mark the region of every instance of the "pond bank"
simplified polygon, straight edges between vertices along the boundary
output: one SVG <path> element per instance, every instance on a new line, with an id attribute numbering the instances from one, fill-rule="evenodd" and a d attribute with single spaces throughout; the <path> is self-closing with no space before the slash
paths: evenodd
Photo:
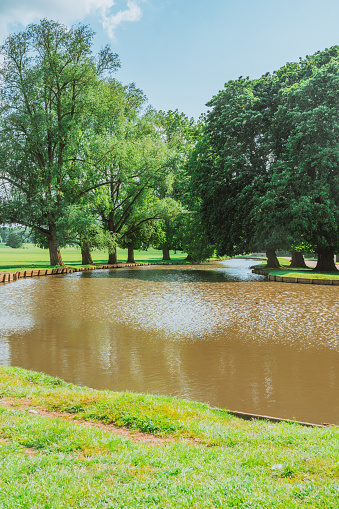
<path id="1" fill-rule="evenodd" d="M 0 283 L 6 283 L 16 281 L 19 279 L 44 276 L 68 274 L 76 272 L 91 271 L 95 270 L 125 268 L 156 265 L 183 265 L 183 262 L 158 262 L 156 263 L 125 263 L 111 264 L 92 266 L 85 266 L 74 268 L 66 267 L 68 266 L 62 267 L 46 269 L 34 269 L 12 272 L 0 273 Z M 189 262 L 185 264 L 194 265 L 200 265 L 200 263 Z M 203 263 L 209 263 L 207 261 Z"/>
<path id="2" fill-rule="evenodd" d="M 285 422 L 275 423 L 255 420 L 243 421 L 220 409 L 214 409 L 202 404 L 168 397 L 94 390 L 73 385 L 44 374 L 16 368 L 0 368 L 0 391 L 4 405 L 0 405 L 0 456 L 2 464 L 2 488 L 0 494 L 0 503 L 10 509 L 21 507 L 48 507 L 52 509 L 83 507 L 141 508 L 156 507 L 170 508 L 187 507 L 274 507 L 278 503 L 280 509 L 300 507 L 319 507 L 336 508 L 339 490 L 338 461 L 339 428 L 308 428 Z"/>
<path id="3" fill-rule="evenodd" d="M 290 269 L 286 268 L 278 269 L 270 269 L 262 268 L 261 265 L 252 268 L 252 272 L 256 274 L 266 276 L 269 281 L 273 281 L 287 283 L 312 284 L 321 285 L 339 285 L 339 272 L 337 277 L 331 274 L 312 272 L 311 269 L 303 271 L 302 269 Z"/>

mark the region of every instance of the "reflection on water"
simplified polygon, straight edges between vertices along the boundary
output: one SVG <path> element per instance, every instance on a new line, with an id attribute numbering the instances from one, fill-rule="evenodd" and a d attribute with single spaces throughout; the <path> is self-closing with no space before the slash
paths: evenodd
<path id="1" fill-rule="evenodd" d="M 147 266 L 140 270 L 140 267 L 128 268 L 121 271 L 112 270 L 110 271 L 104 270 L 82 273 L 81 277 L 97 278 L 132 279 L 154 282 L 179 283 L 205 283 L 228 282 L 251 281 L 262 281 L 264 277 L 253 273 L 249 270 L 249 266 L 255 261 L 243 259 L 227 260 L 222 262 L 191 266 L 180 266 L 180 268 L 173 266 Z"/>
<path id="2" fill-rule="evenodd" d="M 212 405 L 245 411 L 311 421 L 339 423 L 338 386 L 338 324 L 337 287 L 298 285 L 266 282 L 262 276 L 252 275 L 248 266 L 255 264 L 253 260 L 231 260 L 220 263 L 197 266 L 169 267 L 158 266 L 86 273 L 22 280 L 0 287 L 0 364 L 16 365 L 49 373 L 77 383 L 99 388 L 168 394 L 208 402 Z"/>

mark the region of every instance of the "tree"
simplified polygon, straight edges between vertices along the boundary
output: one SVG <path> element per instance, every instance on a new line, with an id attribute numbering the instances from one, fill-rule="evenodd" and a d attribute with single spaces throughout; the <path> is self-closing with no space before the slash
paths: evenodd
<path id="1" fill-rule="evenodd" d="M 0 49 L 4 60 L 0 71 L 1 83 L 0 158 L 1 178 L 8 196 L 5 204 L 7 220 L 31 227 L 48 241 L 51 265 L 62 265 L 58 236 L 58 220 L 67 213 L 67 208 L 78 200 L 80 196 L 98 183 L 93 160 L 96 156 L 88 151 L 92 122 L 91 99 L 99 78 L 106 72 L 114 72 L 119 65 L 118 57 L 106 47 L 95 58 L 91 51 L 93 32 L 86 26 L 80 24 L 70 29 L 58 23 L 44 19 L 38 24 L 29 25 L 23 32 L 10 35 Z"/>
<path id="2" fill-rule="evenodd" d="M 257 199 L 263 191 L 267 172 L 268 152 L 265 136 L 265 125 L 262 113 L 257 108 L 258 101 L 254 93 L 255 81 L 239 78 L 239 80 L 228 82 L 223 90 L 210 101 L 209 105 L 212 109 L 208 112 L 202 138 L 197 144 L 191 155 L 189 166 L 192 177 L 192 187 L 201 203 L 202 220 L 208 233 L 210 243 L 215 244 L 219 255 L 227 254 L 232 255 L 250 251 L 254 247 L 255 221 L 252 214 Z"/>
<path id="3" fill-rule="evenodd" d="M 170 110 L 166 112 L 160 111 L 157 113 L 155 121 L 157 122 L 162 133 L 163 138 L 169 148 L 174 151 L 176 155 L 171 173 L 169 174 L 166 186 L 162 185 L 159 190 L 159 196 L 163 198 L 169 197 L 180 203 L 181 206 L 187 208 L 191 200 L 190 191 L 190 177 L 186 167 L 190 152 L 198 140 L 201 133 L 202 123 L 202 118 L 196 122 L 193 118 L 188 117 L 182 112 Z M 163 260 L 170 260 L 170 249 L 176 248 L 176 240 L 179 237 L 183 238 L 184 232 L 178 232 L 181 225 L 187 233 L 186 228 L 188 224 L 186 214 L 178 220 L 175 217 L 171 219 L 167 218 L 163 224 L 163 238 L 161 244 L 161 248 L 163 252 Z"/>
<path id="4" fill-rule="evenodd" d="M 318 250 L 318 261 L 316 270 L 335 271 L 334 252 L 339 249 L 339 149 L 339 127 L 338 123 L 339 103 L 339 47 L 336 56 L 319 68 L 314 61 L 311 75 L 290 87 L 285 89 L 282 95 L 280 108 L 275 119 L 275 128 L 286 133 L 283 148 L 279 157 L 278 168 L 282 189 L 281 194 L 289 192 L 289 219 L 295 230 L 302 232 L 306 241 Z"/>
<path id="5" fill-rule="evenodd" d="M 216 243 L 219 254 L 236 254 L 266 248 L 269 267 L 279 266 L 275 253 L 276 248 L 287 249 L 305 242 L 318 249 L 319 259 L 317 269 L 334 270 L 333 253 L 338 247 L 338 183 L 337 179 L 338 157 L 338 63 L 339 47 L 334 47 L 292 64 L 288 64 L 272 75 L 267 74 L 258 80 L 242 79 L 228 82 L 225 87 L 209 104 L 212 108 L 207 117 L 203 137 L 193 152 L 190 164 L 195 189 L 202 202 L 203 219 L 211 241 Z"/>
<path id="6" fill-rule="evenodd" d="M 143 249 L 147 250 L 150 245 L 157 245 L 163 242 L 164 236 L 163 226 L 165 222 L 170 220 L 178 215 L 181 210 L 178 204 L 172 198 L 165 198 L 161 199 L 157 197 L 154 189 L 149 189 L 144 191 L 134 204 L 131 213 L 127 219 L 121 231 L 119 244 L 123 247 L 128 248 L 128 262 L 134 261 L 134 249 Z"/>
<path id="7" fill-rule="evenodd" d="M 115 239 L 102 230 L 102 226 L 89 200 L 86 200 L 68 207 L 67 212 L 58 222 L 58 226 L 59 238 L 62 244 L 69 245 L 76 245 L 81 249 L 82 265 L 92 265 L 93 263 L 91 252 L 94 249 L 104 250 L 105 249 L 111 249 L 117 245 Z"/>
<path id="8" fill-rule="evenodd" d="M 292 251 L 291 254 L 291 260 L 290 267 L 295 268 L 307 268 L 304 257 L 302 253 L 303 252 L 296 251 Z"/>
<path id="9" fill-rule="evenodd" d="M 178 217 L 179 224 L 176 230 L 176 241 L 180 247 L 180 249 L 187 253 L 187 259 L 199 262 L 211 257 L 214 253 L 215 247 L 210 241 L 201 218 L 199 203 L 190 209 L 192 210 L 187 210 Z"/>
<path id="10" fill-rule="evenodd" d="M 99 114 L 97 118 L 97 151 L 102 153 L 99 166 L 103 177 L 108 183 L 93 190 L 92 199 L 93 207 L 100 218 L 105 230 L 121 244 L 130 245 L 131 251 L 133 242 L 140 242 L 136 239 L 147 229 L 146 224 L 153 225 L 174 213 L 175 201 L 168 199 L 162 201 L 159 189 L 163 187 L 167 188 L 171 182 L 171 170 L 176 154 L 165 143 L 158 125 L 154 120 L 156 116 L 154 110 L 146 107 L 146 98 L 140 89 L 136 88 L 134 84 L 123 86 L 112 79 L 110 82 L 103 84 L 98 94 L 100 98 Z M 115 247 L 109 254 L 109 264 L 117 263 Z"/>
<path id="11" fill-rule="evenodd" d="M 8 234 L 7 236 L 6 245 L 12 248 L 19 248 L 22 246 L 22 242 L 19 234 L 15 231 L 11 230 Z"/>
<path id="12" fill-rule="evenodd" d="M 1 227 L 3 228 L 0 228 L 0 235 L 2 239 L 2 242 L 5 243 L 6 243 L 8 232 L 8 230 L 9 229 Z"/>

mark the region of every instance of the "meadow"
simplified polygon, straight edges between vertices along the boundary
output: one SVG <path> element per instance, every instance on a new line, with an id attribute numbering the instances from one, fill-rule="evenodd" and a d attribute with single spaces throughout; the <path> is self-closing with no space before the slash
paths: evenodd
<path id="1" fill-rule="evenodd" d="M 0 243 L 0 272 L 9 272 L 28 269 L 32 268 L 37 269 L 50 268 L 49 254 L 48 250 L 39 248 L 31 244 L 23 244 L 22 248 L 13 249 Z M 61 252 L 64 263 L 67 267 L 76 267 L 81 266 L 81 250 L 74 247 L 61 248 Z M 157 263 L 162 262 L 162 251 L 150 247 L 147 251 L 135 251 L 135 261 L 145 263 Z M 107 264 L 108 256 L 107 252 L 103 251 L 92 251 L 93 264 Z M 170 251 L 171 261 L 178 262 L 184 262 L 186 257 L 186 253 L 180 252 L 175 253 Z M 118 248 L 118 263 L 124 263 L 127 259 L 127 249 Z"/>

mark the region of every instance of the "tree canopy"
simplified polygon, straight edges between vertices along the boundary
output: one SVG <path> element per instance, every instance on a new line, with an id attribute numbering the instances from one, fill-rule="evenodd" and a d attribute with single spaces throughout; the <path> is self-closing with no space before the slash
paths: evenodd
<path id="1" fill-rule="evenodd" d="M 160 222 L 177 214 L 181 206 L 167 193 L 173 184 L 174 167 L 182 152 L 172 128 L 171 143 L 165 138 L 161 121 L 163 115 L 150 108 L 143 93 L 135 84 L 123 85 L 112 76 L 120 65 L 118 56 L 107 47 L 96 55 L 92 53 L 93 32 L 85 25 L 80 24 L 72 28 L 45 19 L 38 24 L 29 25 L 23 32 L 10 35 L 1 48 L 4 61 L 0 70 L 1 84 L 0 125 L 0 160 L 2 191 L 1 221 L 32 227 L 37 244 L 49 247 L 51 265 L 62 264 L 59 245 L 74 242 L 87 249 L 98 242 L 98 228 L 107 232 L 106 243 L 110 252 L 109 262 L 114 262 L 116 243 L 141 243 L 145 245 L 162 232 Z"/>
<path id="2" fill-rule="evenodd" d="M 201 201 L 201 211 L 210 240 L 216 244 L 219 254 L 239 254 L 260 249 L 286 249 L 303 244 L 311 245 L 319 254 L 318 268 L 335 270 L 332 253 L 339 249 L 338 234 L 339 195 L 338 191 L 339 137 L 338 125 L 339 91 L 339 47 L 334 47 L 294 63 L 288 64 L 274 73 L 265 75 L 255 80 L 241 78 L 226 83 L 224 88 L 210 102 L 202 139 L 195 148 L 191 156 L 190 165 L 195 190 Z"/>
<path id="3" fill-rule="evenodd" d="M 114 71 L 119 67 L 118 57 L 106 48 L 94 57 L 91 50 L 93 33 L 86 25 L 79 25 L 70 29 L 56 22 L 43 20 L 38 24 L 29 25 L 23 32 L 10 35 L 0 49 L 4 60 L 0 73 L 1 82 L 0 135 L 1 146 L 0 153 L 1 175 L 10 197 L 5 204 L 8 220 L 33 227 L 48 240 L 52 265 L 62 263 L 57 241 L 57 222 L 65 213 L 67 209 L 91 184 L 93 155 L 88 153 L 88 130 L 93 88 L 103 73 Z"/>
<path id="4" fill-rule="evenodd" d="M 135 84 L 123 85 L 114 76 L 120 65 L 118 56 L 107 47 L 94 55 L 92 49 L 93 31 L 83 23 L 70 28 L 45 19 L 19 33 L 10 35 L 1 47 L 0 89 L 0 219 L 3 224 L 21 225 L 33 229 L 35 242 L 49 248 L 51 265 L 63 264 L 59 247 L 71 242 L 80 245 L 84 263 L 91 263 L 90 248 L 107 247 L 110 263 L 116 262 L 116 245 L 129 247 L 129 260 L 133 260 L 133 248 L 151 245 L 162 247 L 164 259 L 169 259 L 169 248 L 183 248 L 196 259 L 207 258 L 216 249 L 219 255 L 234 255 L 265 249 L 271 264 L 277 264 L 275 249 L 293 250 L 295 263 L 305 247 L 318 251 L 318 269 L 335 270 L 333 255 L 339 248 L 339 134 L 338 119 L 339 97 L 339 47 L 335 46 L 285 66 L 258 79 L 240 78 L 226 83 L 223 89 L 210 100 L 207 116 L 196 121 L 178 110 L 158 111 L 150 107 L 144 94 Z"/>

